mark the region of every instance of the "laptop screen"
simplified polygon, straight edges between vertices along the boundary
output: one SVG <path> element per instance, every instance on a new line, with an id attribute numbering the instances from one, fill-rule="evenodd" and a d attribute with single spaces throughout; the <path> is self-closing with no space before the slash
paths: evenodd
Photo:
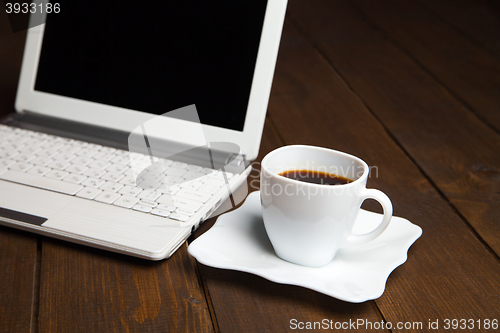
<path id="1" fill-rule="evenodd" d="M 192 104 L 196 105 L 200 120 L 204 124 L 240 131 L 243 129 L 266 8 L 267 0 L 242 0 L 234 1 L 212 0 L 165 0 L 140 2 L 124 1 L 101 1 L 67 2 L 58 14 L 48 14 L 34 89 L 38 91 L 159 115 Z"/>

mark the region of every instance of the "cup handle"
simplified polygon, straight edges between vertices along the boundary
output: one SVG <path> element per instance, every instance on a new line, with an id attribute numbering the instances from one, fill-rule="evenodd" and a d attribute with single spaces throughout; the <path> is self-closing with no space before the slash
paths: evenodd
<path id="1" fill-rule="evenodd" d="M 365 187 L 359 195 L 361 199 L 361 203 L 367 199 L 373 199 L 378 201 L 381 205 L 384 211 L 383 216 L 382 222 L 372 231 L 368 233 L 360 235 L 355 235 L 351 233 L 348 237 L 344 246 L 345 247 L 355 246 L 364 244 L 369 242 L 373 240 L 379 236 L 384 232 L 388 225 L 392 217 L 393 209 L 392 204 L 390 200 L 386 194 L 381 191 L 374 189 L 366 189 Z"/>

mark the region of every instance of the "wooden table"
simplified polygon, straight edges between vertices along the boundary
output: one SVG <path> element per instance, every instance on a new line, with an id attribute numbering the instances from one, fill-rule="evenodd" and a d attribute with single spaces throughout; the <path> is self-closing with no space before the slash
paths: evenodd
<path id="1" fill-rule="evenodd" d="M 491 0 L 386 0 L 382 1 L 290 0 L 259 158 L 275 148 L 290 144 L 311 144 L 344 151 L 360 157 L 378 169 L 378 176 L 369 178 L 368 186 L 382 190 L 392 199 L 395 215 L 404 217 L 423 228 L 423 234 L 409 250 L 407 261 L 390 275 L 383 295 L 378 299 L 359 304 L 347 303 L 301 287 L 277 284 L 247 273 L 210 268 L 197 263 L 189 256 L 186 244 L 168 260 L 153 263 L 0 227 L 0 332 L 283 332 L 294 331 L 290 320 L 306 323 L 326 320 L 341 323 L 360 320 L 393 323 L 392 332 L 429 331 L 429 323 L 437 323 L 441 332 L 453 319 L 465 321 L 469 331 L 493 331 L 493 320 L 500 320 L 500 14 L 498 2 Z M 11 33 L 5 14 L 0 13 L 0 111 L 2 115 L 12 112 L 24 43 L 25 33 Z M 256 169 L 248 180 L 251 190 L 258 190 L 258 166 L 256 162 Z M 214 223 L 213 219 L 205 223 L 190 240 L 199 236 Z M 364 208 L 378 210 L 377 204 L 366 202 Z M 408 328 L 397 329 L 397 322 Z M 356 329 L 350 325 L 345 331 Z"/>

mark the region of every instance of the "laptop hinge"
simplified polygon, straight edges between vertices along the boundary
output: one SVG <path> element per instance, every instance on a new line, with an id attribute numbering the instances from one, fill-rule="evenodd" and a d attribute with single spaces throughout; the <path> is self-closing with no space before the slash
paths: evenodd
<path id="1" fill-rule="evenodd" d="M 28 111 L 12 114 L 3 119 L 1 123 L 12 126 L 44 133 L 87 142 L 111 147 L 124 150 L 137 151 L 134 147 L 129 147 L 129 137 L 130 133 L 126 132 L 99 126 L 43 115 Z M 181 143 L 163 140 L 161 143 L 155 142 L 155 147 L 153 155 L 160 158 L 166 158 L 190 164 L 199 165 L 205 167 L 218 169 L 222 166 L 226 166 L 229 164 L 235 167 L 233 171 L 226 168 L 226 171 L 235 172 L 246 168 L 249 164 L 244 155 L 233 152 L 224 151 L 216 148 L 227 146 L 219 143 L 210 144 L 210 150 L 207 146 L 195 147 L 190 147 Z M 138 151 L 147 155 L 153 151 L 143 149 L 145 151 Z"/>

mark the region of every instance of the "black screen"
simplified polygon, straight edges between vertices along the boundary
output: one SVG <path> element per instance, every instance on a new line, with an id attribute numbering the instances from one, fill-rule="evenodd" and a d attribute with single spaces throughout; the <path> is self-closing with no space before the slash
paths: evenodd
<path id="1" fill-rule="evenodd" d="M 74 1 L 62 3 L 60 12 L 48 15 L 34 90 L 156 114 L 162 114 L 195 103 L 201 123 L 242 131 L 246 114 L 251 86 L 262 29 L 267 0 L 174 0 L 152 1 Z"/>

